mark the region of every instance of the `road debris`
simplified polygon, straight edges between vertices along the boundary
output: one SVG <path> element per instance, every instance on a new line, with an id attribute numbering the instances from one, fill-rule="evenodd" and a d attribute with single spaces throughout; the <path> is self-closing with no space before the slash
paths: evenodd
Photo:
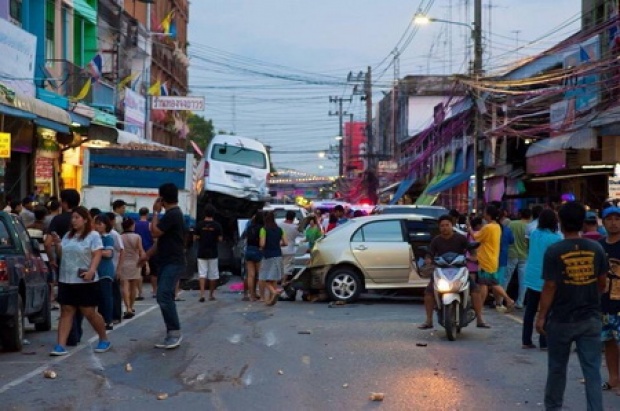
<path id="1" fill-rule="evenodd" d="M 43 373 L 44 378 L 53 379 L 57 378 L 57 374 L 55 371 L 51 370 L 45 370 Z"/>
<path id="2" fill-rule="evenodd" d="M 417 345 L 415 346 L 422 347 L 426 347 L 428 344 L 427 343 L 419 342 L 415 344 Z"/>
<path id="3" fill-rule="evenodd" d="M 166 400 L 168 398 L 168 394 L 166 393 L 161 393 L 157 395 L 157 399 L 160 400 Z"/>
<path id="4" fill-rule="evenodd" d="M 129 363 L 128 362 L 125 366 L 125 371 L 127 372 L 131 372 L 133 369 L 132 365 Z"/>
<path id="5" fill-rule="evenodd" d="M 371 392 L 369 398 L 370 401 L 383 401 L 384 397 L 384 393 L 379 393 Z"/>
<path id="6" fill-rule="evenodd" d="M 302 330 L 298 331 L 298 334 L 308 334 L 306 335 L 312 334 L 312 331 L 310 330 Z"/>
<path id="7" fill-rule="evenodd" d="M 278 374 L 281 375 L 285 374 L 284 373 L 282 370 L 278 370 Z"/>
<path id="8" fill-rule="evenodd" d="M 348 383 L 346 383 L 342 385 L 342 388 L 346 388 L 344 389 L 348 388 L 349 384 L 348 386 Z"/>
<path id="9" fill-rule="evenodd" d="M 342 307 L 346 306 L 346 302 L 344 301 L 332 301 L 334 302 L 330 302 L 328 306 L 330 308 L 338 307 Z"/>

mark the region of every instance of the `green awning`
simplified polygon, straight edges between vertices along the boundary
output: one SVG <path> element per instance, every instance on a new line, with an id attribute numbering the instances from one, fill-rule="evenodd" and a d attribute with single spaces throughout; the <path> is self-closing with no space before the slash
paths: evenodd
<path id="1" fill-rule="evenodd" d="M 454 163 L 453 159 L 450 154 L 447 158 L 443 169 L 436 173 L 424 190 L 416 200 L 414 204 L 417 205 L 432 205 L 436 200 L 440 193 L 434 194 L 429 194 L 427 193 L 429 189 L 439 183 L 443 180 L 449 177 L 454 171 Z"/>
<path id="2" fill-rule="evenodd" d="M 97 25 L 97 10 L 87 3 L 86 0 L 73 0 L 74 11 L 81 16 L 86 20 L 95 25 Z"/>

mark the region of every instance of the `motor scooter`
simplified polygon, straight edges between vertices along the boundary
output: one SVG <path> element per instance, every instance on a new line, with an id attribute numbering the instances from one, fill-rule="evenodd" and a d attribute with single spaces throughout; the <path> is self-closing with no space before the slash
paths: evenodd
<path id="1" fill-rule="evenodd" d="M 445 328 L 448 340 L 453 341 L 456 339 L 456 335 L 465 327 L 477 317 L 472 308 L 472 304 L 470 292 L 470 281 L 469 274 L 466 264 L 466 255 L 450 252 L 434 258 L 435 268 L 433 275 L 434 283 L 434 294 L 436 303 L 438 323 Z"/>

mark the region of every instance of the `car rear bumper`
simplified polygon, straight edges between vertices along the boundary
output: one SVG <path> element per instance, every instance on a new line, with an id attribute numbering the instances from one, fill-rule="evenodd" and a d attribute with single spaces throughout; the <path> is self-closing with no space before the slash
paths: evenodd
<path id="1" fill-rule="evenodd" d="M 18 286 L 4 286 L 0 288 L 0 316 L 11 316 L 15 314 L 17 309 L 18 299 Z"/>

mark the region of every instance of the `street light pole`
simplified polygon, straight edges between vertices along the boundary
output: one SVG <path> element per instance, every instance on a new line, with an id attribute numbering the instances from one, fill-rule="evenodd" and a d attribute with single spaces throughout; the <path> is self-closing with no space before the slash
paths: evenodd
<path id="1" fill-rule="evenodd" d="M 470 72 L 475 82 L 479 80 L 483 73 L 482 65 L 483 63 L 482 32 L 482 0 L 474 0 L 474 18 L 473 27 L 465 23 L 439 19 L 429 17 L 422 14 L 416 14 L 413 19 L 414 23 L 423 25 L 433 22 L 437 22 L 465 26 L 471 30 L 471 36 L 474 46 L 474 54 Z M 484 193 L 483 183 L 484 175 L 484 146 L 481 142 L 482 126 L 482 114 L 477 106 L 479 95 L 474 91 L 472 94 L 474 114 L 473 149 L 474 163 L 474 191 L 472 201 L 473 210 L 480 212 L 479 207 L 483 205 Z"/>

